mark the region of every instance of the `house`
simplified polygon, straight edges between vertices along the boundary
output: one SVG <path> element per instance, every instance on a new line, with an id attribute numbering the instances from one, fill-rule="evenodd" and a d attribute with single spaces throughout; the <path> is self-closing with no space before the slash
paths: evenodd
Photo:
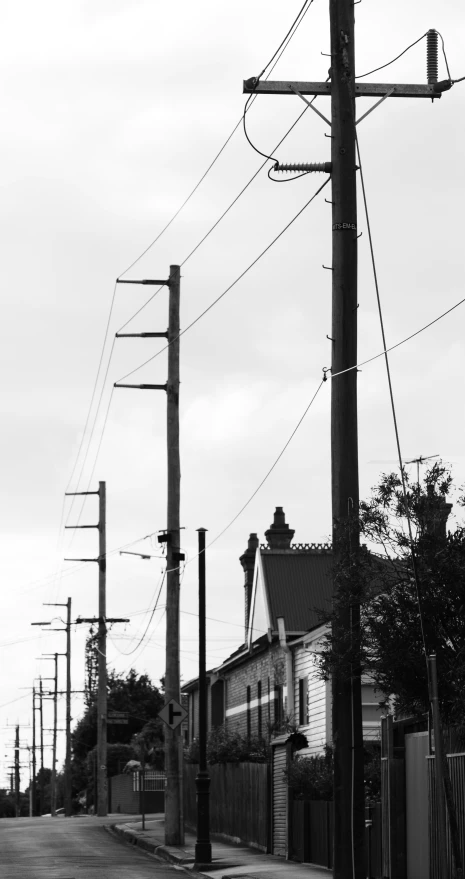
<path id="1" fill-rule="evenodd" d="M 300 754 L 319 754 L 331 739 L 331 685 L 318 674 L 317 654 L 328 626 L 321 623 L 321 612 L 330 611 L 333 588 L 332 575 L 332 549 L 330 544 L 292 544 L 295 531 L 287 525 L 282 507 L 276 507 L 272 526 L 265 532 L 266 544 L 261 544 L 256 533 L 250 534 L 246 550 L 239 558 L 244 574 L 244 641 L 230 657 L 208 673 L 208 729 L 220 726 L 236 730 L 247 736 L 259 736 L 270 740 L 285 728 L 286 722 L 306 735 L 308 746 Z M 366 739 L 379 737 L 382 696 L 375 691 L 368 679 L 362 679 L 362 704 L 364 735 Z M 188 743 L 198 736 L 198 682 L 196 678 L 183 686 L 182 691 L 188 698 Z"/>

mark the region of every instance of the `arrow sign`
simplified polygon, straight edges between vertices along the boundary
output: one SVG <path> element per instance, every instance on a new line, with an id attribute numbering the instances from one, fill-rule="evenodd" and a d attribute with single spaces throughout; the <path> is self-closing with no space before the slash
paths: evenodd
<path id="1" fill-rule="evenodd" d="M 187 716 L 187 712 L 176 700 L 172 699 L 162 708 L 158 715 L 171 729 L 175 729 Z"/>

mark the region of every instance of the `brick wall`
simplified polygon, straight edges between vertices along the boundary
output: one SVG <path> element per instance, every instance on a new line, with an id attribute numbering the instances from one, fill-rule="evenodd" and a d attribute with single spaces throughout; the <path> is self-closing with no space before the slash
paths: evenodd
<path id="1" fill-rule="evenodd" d="M 245 660 L 240 666 L 224 673 L 225 687 L 226 727 L 231 730 L 237 730 L 244 735 L 256 735 L 260 733 L 260 713 L 261 715 L 261 734 L 266 738 L 269 733 L 269 728 L 276 720 L 278 693 L 276 688 L 281 688 L 281 695 L 285 688 L 285 669 L 284 656 L 279 644 L 272 644 L 265 653 Z M 261 683 L 261 696 L 259 685 Z"/>

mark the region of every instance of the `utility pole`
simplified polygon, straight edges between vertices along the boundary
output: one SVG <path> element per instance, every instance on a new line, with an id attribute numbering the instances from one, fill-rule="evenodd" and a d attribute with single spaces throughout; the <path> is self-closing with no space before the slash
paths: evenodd
<path id="1" fill-rule="evenodd" d="M 106 613 L 106 485 L 105 481 L 100 481 L 98 492 L 70 492 L 66 495 L 99 495 L 99 521 L 97 526 L 87 525 L 64 526 L 68 528 L 89 528 L 96 527 L 99 532 L 99 554 L 97 559 L 64 559 L 68 561 L 97 561 L 99 570 L 98 627 L 98 685 L 97 708 L 97 771 L 98 797 L 97 812 L 100 817 L 106 816 L 108 809 L 107 768 L 107 676 L 106 653 L 106 628 L 107 624 Z"/>
<path id="2" fill-rule="evenodd" d="M 289 166 L 276 162 L 274 171 L 323 171 L 332 175 L 332 366 L 332 390 L 331 413 L 333 551 L 336 571 L 341 560 L 355 559 L 359 550 L 358 518 L 359 508 L 357 417 L 357 262 L 356 125 L 388 97 L 441 98 L 441 93 L 451 87 L 451 81 L 438 82 L 437 32 L 430 30 L 427 36 L 427 84 L 399 85 L 355 82 L 354 0 L 329 0 L 331 44 L 330 82 L 260 81 L 256 76 L 245 81 L 243 91 L 247 94 L 278 94 L 297 95 L 331 127 L 331 162 Z M 360 606 L 354 588 L 344 597 L 335 576 L 336 613 L 333 628 L 333 650 L 349 651 L 351 666 L 349 673 L 336 670 L 332 675 L 334 771 L 334 879 L 364 879 L 364 819 L 363 744 L 360 665 L 358 659 Z M 326 96 L 331 97 L 331 120 L 313 106 L 303 95 Z M 372 108 L 356 120 L 355 105 L 357 96 L 370 96 L 379 98 Z"/>
<path id="3" fill-rule="evenodd" d="M 66 603 L 44 603 L 45 606 L 67 607 L 67 617 L 65 628 L 54 628 L 48 631 L 66 631 L 66 671 L 66 721 L 65 726 L 66 742 L 65 763 L 64 778 L 65 784 L 64 799 L 65 817 L 70 817 L 72 813 L 72 808 L 71 804 L 72 798 L 71 759 L 71 610 L 72 602 L 69 596 Z M 38 622 L 31 625 L 50 625 L 50 622 Z"/>
<path id="4" fill-rule="evenodd" d="M 56 761 L 57 739 L 57 714 L 58 670 L 58 653 L 54 653 L 54 659 L 55 671 L 53 700 L 54 704 L 53 725 L 53 736 L 52 759 L 51 790 L 51 813 L 52 817 L 56 817 Z"/>
<path id="5" fill-rule="evenodd" d="M 107 674 L 106 651 L 106 486 L 105 482 L 99 482 L 99 573 L 98 646 L 98 691 L 97 708 L 98 724 L 97 747 L 98 777 L 98 809 L 97 814 L 102 817 L 107 815 L 108 808 L 107 771 Z"/>
<path id="6" fill-rule="evenodd" d="M 15 755 L 14 759 L 15 787 L 15 814 L 18 819 L 20 816 L 20 754 L 19 749 L 20 745 L 19 740 L 19 726 L 17 724 L 15 734 Z"/>
<path id="7" fill-rule="evenodd" d="M 158 540 L 167 544 L 166 648 L 165 705 L 172 700 L 180 704 L 179 620 L 180 566 L 183 556 L 180 550 L 180 464 L 179 441 L 179 384 L 180 290 L 180 266 L 171 264 L 169 280 L 118 281 L 118 283 L 162 285 L 169 287 L 169 325 L 167 333 L 117 334 L 117 337 L 137 336 L 146 337 L 164 337 L 168 339 L 168 380 L 166 385 L 137 385 L 115 384 L 116 387 L 163 390 L 167 391 L 167 530 Z M 184 841 L 182 790 L 182 758 L 180 725 L 174 729 L 167 725 L 165 733 L 165 761 L 166 781 L 165 804 L 165 845 L 182 845 Z"/>
<path id="8" fill-rule="evenodd" d="M 65 724 L 66 734 L 65 769 L 65 792 L 64 799 L 65 817 L 71 817 L 72 811 L 72 790 L 71 767 L 71 597 L 67 598 L 67 612 L 66 635 L 67 642 L 66 657 L 66 720 Z"/>
<path id="9" fill-rule="evenodd" d="M 32 801 L 32 807 L 31 812 L 32 816 L 35 816 L 37 811 L 36 804 L 36 723 L 35 719 L 36 709 L 35 701 L 36 697 L 36 693 L 35 686 L 33 686 L 32 691 L 32 765 L 32 779 L 31 783 Z"/>
<path id="10" fill-rule="evenodd" d="M 40 788 L 39 797 L 39 803 L 40 815 L 42 815 L 44 808 L 44 753 L 43 730 L 43 696 L 42 679 L 40 676 L 39 681 L 39 705 L 40 727 L 40 762 L 41 776 L 39 790 Z"/>

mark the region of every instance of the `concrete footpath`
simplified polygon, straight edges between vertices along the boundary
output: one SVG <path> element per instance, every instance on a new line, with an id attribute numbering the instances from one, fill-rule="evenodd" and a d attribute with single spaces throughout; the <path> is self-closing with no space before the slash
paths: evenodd
<path id="1" fill-rule="evenodd" d="M 164 815 L 147 815 L 143 831 L 141 819 L 112 824 L 110 829 L 122 837 L 127 842 L 135 845 L 148 852 L 181 868 L 216 879 L 243 877 L 250 879 L 329 879 L 333 872 L 323 867 L 289 861 L 281 857 L 263 853 L 251 847 L 229 843 L 212 839 L 212 863 L 208 865 L 195 863 L 195 850 L 196 834 L 185 831 L 185 841 L 183 847 L 164 846 Z"/>

